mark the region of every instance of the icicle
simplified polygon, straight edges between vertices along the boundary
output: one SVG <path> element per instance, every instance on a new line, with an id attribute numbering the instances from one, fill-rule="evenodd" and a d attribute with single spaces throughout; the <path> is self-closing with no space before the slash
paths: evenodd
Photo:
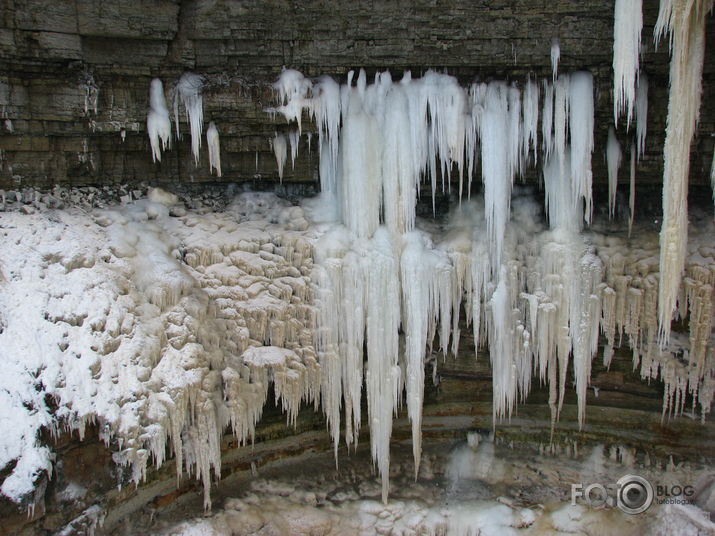
<path id="1" fill-rule="evenodd" d="M 299 140 L 300 135 L 298 131 L 293 130 L 288 133 L 288 138 L 290 146 L 291 160 L 291 165 L 292 169 L 295 169 L 295 160 L 298 154 Z"/>
<path id="2" fill-rule="evenodd" d="M 702 88 L 702 74 L 705 45 L 705 25 L 708 14 L 713 6 L 713 0 L 661 0 L 659 14 L 655 29 L 656 41 L 667 31 L 671 35 L 670 87 L 664 159 L 663 202 L 663 220 L 660 238 L 660 277 L 658 306 L 659 336 L 661 347 L 669 341 L 671 318 L 675 308 L 684 265 L 687 242 L 687 197 L 690 162 L 690 145 L 698 118 Z"/>
<path id="3" fill-rule="evenodd" d="M 492 82 L 488 86 L 485 98 L 485 106 L 480 125 L 480 132 L 482 160 L 482 175 L 484 186 L 485 217 L 491 246 L 492 265 L 497 270 L 501 263 L 505 228 L 508 220 L 513 175 L 509 176 L 514 168 L 510 158 L 512 154 L 509 135 L 509 125 L 508 88 L 504 83 Z"/>
<path id="4" fill-rule="evenodd" d="M 312 88 L 312 84 L 310 80 L 305 78 L 302 73 L 292 69 L 284 69 L 281 74 L 278 81 L 274 84 L 274 88 L 277 92 L 281 105 L 274 110 L 284 115 L 288 122 L 296 121 L 298 125 L 298 133 L 302 132 L 302 112 L 303 108 L 309 105 L 307 95 Z"/>
<path id="5" fill-rule="evenodd" d="M 287 158 L 287 149 L 288 143 L 285 135 L 276 132 L 272 142 L 273 151 L 276 159 L 278 170 L 279 178 L 282 182 L 284 168 Z"/>
<path id="6" fill-rule="evenodd" d="M 554 86 L 546 81 L 544 81 L 544 101 L 543 108 L 542 131 L 543 157 L 544 161 L 548 161 L 553 150 L 554 139 L 552 131 L 553 129 L 554 102 Z"/>
<path id="7" fill-rule="evenodd" d="M 591 154 L 593 150 L 594 122 L 593 77 L 591 73 L 584 71 L 572 73 L 570 77 L 569 104 L 569 119 L 571 150 L 571 173 L 573 188 L 572 195 L 574 204 L 580 204 L 580 199 L 584 199 L 584 220 L 590 225 L 593 211 L 592 200 L 592 183 Z"/>
<path id="8" fill-rule="evenodd" d="M 150 107 L 147 116 L 147 131 L 150 141 L 152 153 L 153 161 L 161 161 L 161 150 L 165 151 L 170 144 L 171 134 L 171 123 L 164 95 L 163 86 L 160 79 L 156 78 L 152 80 L 150 88 Z M 159 142 L 161 139 L 161 147 Z"/>
<path id="9" fill-rule="evenodd" d="M 522 149 L 522 155 L 521 159 L 525 166 L 528 160 L 529 150 L 533 151 L 534 158 L 534 162 L 537 162 L 538 148 L 538 126 L 539 104 L 539 86 L 530 79 L 526 82 L 523 98 L 523 110 L 522 114 L 523 118 L 522 141 L 521 145 Z"/>
<path id="10" fill-rule="evenodd" d="M 211 121 L 206 132 L 207 144 L 209 152 L 209 170 L 215 169 L 218 177 L 222 177 L 221 167 L 219 134 L 214 122 Z"/>
<path id="11" fill-rule="evenodd" d="M 636 144 L 632 143 L 630 151 L 630 170 L 629 193 L 629 211 L 628 232 L 628 236 L 630 237 L 634 220 L 635 206 L 635 189 L 636 167 L 636 161 L 637 153 Z"/>
<path id="12" fill-rule="evenodd" d="M 711 183 L 711 188 L 713 191 L 713 199 L 715 203 L 715 148 L 714 146 L 713 153 L 713 157 L 711 167 L 710 177 Z"/>
<path id="13" fill-rule="evenodd" d="M 608 183 L 609 189 L 608 203 L 609 211 L 609 218 L 613 219 L 615 211 L 616 198 L 618 179 L 618 171 L 622 157 L 622 152 L 613 126 L 609 126 L 609 130 L 606 155 L 607 154 Z"/>
<path id="14" fill-rule="evenodd" d="M 555 82 L 557 78 L 558 70 L 558 65 L 560 57 L 560 43 L 558 38 L 553 38 L 551 46 L 551 53 L 552 79 Z"/>
<path id="15" fill-rule="evenodd" d="M 636 100 L 636 90 L 639 60 L 641 33 L 643 23 L 642 10 L 642 0 L 616 0 L 614 18 L 613 65 L 614 79 L 613 97 L 614 103 L 614 123 L 617 124 L 619 116 L 625 112 L 627 120 L 627 129 L 629 128 L 633 114 L 634 104 Z"/>
<path id="16" fill-rule="evenodd" d="M 638 83 L 636 97 L 636 119 L 637 125 L 636 129 L 637 151 L 638 159 L 642 158 L 645 152 L 645 144 L 647 131 L 648 113 L 648 94 L 649 84 L 647 74 L 641 71 L 638 78 Z"/>
<path id="17" fill-rule="evenodd" d="M 179 119 L 179 100 L 184 107 L 190 127 L 192 146 L 192 152 L 196 165 L 198 165 L 203 127 L 203 104 L 201 92 L 203 87 L 204 79 L 203 77 L 194 73 L 187 72 L 180 78 L 175 87 L 174 102 L 174 116 L 177 136 L 180 140 Z"/>

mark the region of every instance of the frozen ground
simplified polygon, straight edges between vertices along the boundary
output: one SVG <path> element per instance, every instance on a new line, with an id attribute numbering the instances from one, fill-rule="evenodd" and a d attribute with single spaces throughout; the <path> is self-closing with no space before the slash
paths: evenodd
<path id="1" fill-rule="evenodd" d="M 628 515 L 612 505 L 599 509 L 590 508 L 579 499 L 576 505 L 571 505 L 571 483 L 614 482 L 623 475 L 633 473 L 645 476 L 653 483 L 706 482 L 707 471 L 690 467 L 644 467 L 641 456 L 619 458 L 617 449 L 610 455 L 600 446 L 579 454 L 571 449 L 558 456 L 539 455 L 537 451 L 510 449 L 506 444 L 496 445 L 487 437 L 470 434 L 469 441 L 426 445 L 419 478 L 413 479 L 409 444 L 394 444 L 391 471 L 393 489 L 388 505 L 381 503 L 381 486 L 377 473 L 371 471 L 366 449 L 342 459 L 339 470 L 335 469 L 332 458 L 326 455 L 311 455 L 310 460 L 300 459 L 263 469 L 253 480 L 230 477 L 223 487 L 224 503 L 211 516 L 188 519 L 183 506 L 127 528 L 133 533 L 170 536 L 283 535 L 492 535 L 581 534 L 586 535 L 711 534 L 715 526 L 697 505 L 653 505 L 644 514 Z M 711 491 L 707 484 L 700 487 L 699 502 Z"/>
<path id="2" fill-rule="evenodd" d="M 422 395 L 426 347 L 438 344 L 445 355 L 459 349 L 460 316 L 470 322 L 476 342 L 491 349 L 495 421 L 511 414 L 518 399 L 527 397 L 533 377 L 549 384 L 552 417 L 555 424 L 573 372 L 582 420 L 585 413 L 585 394 L 599 337 L 605 337 L 604 361 L 608 363 L 614 346 L 629 344 L 642 377 L 664 381 L 663 415 L 699 409 L 704 419 L 713 397 L 712 288 L 715 271 L 712 218 L 704 216 L 692 230 L 679 314 L 691 318 L 687 332 L 673 334 L 666 349 L 656 346 L 657 235 L 638 226 L 632 239 L 597 229 L 587 233 L 546 229 L 532 200 L 519 193 L 512 201 L 512 216 L 505 228 L 502 263 L 496 267 L 487 252 L 482 200 L 465 201 L 443 223 L 418 222 L 417 229 L 400 235 L 380 226 L 371 238 L 361 238 L 330 218 L 318 199 L 296 206 L 271 194 L 243 193 L 219 212 L 202 205 L 190 210 L 172 194 L 156 189 L 144 196 L 128 193 L 122 203 L 66 201 L 64 209 L 52 208 L 52 199 L 22 200 L 0 216 L 0 355 L 4 372 L 0 377 L 0 466 L 9 470 L 0 490 L 6 497 L 33 505 L 34 482 L 41 472 L 52 473 L 53 454 L 41 438 L 41 430 L 71 429 L 82 436 L 87 422 L 97 423 L 101 439 L 111 445 L 116 463 L 130 468 L 132 482 L 140 483 L 149 464 L 159 466 L 172 455 L 178 475 L 187 472 L 203 482 L 205 507 L 210 507 L 210 483 L 221 478 L 220 438 L 229 427 L 242 444 L 250 441 L 271 384 L 290 425 L 302 402 L 323 410 L 336 452 L 342 436 L 353 445 L 364 421 L 370 429 L 371 453 L 382 477 L 382 501 L 389 497 L 391 419 L 404 394 L 413 430 L 413 467 L 420 467 Z M 361 416 L 362 396 L 367 397 L 368 419 Z"/>

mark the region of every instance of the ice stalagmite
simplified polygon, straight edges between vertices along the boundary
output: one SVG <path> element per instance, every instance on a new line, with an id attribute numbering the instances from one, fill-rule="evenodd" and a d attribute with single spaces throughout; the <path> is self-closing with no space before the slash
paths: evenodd
<path id="1" fill-rule="evenodd" d="M 209 155 L 209 166 L 210 170 L 215 169 L 218 177 L 222 177 L 220 153 L 220 145 L 219 134 L 214 122 L 210 121 L 206 134 Z"/>
<path id="2" fill-rule="evenodd" d="M 610 125 L 609 130 L 606 154 L 607 158 L 608 180 L 609 194 L 608 199 L 609 217 L 613 218 L 615 212 L 615 208 L 618 178 L 618 171 L 622 157 L 622 151 L 616 135 L 614 127 Z"/>
<path id="3" fill-rule="evenodd" d="M 201 137 L 203 129 L 203 100 L 201 94 L 204 82 L 204 78 L 194 73 L 188 72 L 183 74 L 175 86 L 173 104 L 175 125 L 177 138 L 181 138 L 179 126 L 179 104 L 181 103 L 184 107 L 188 122 L 190 126 L 192 152 L 196 164 L 198 164 L 201 144 Z"/>
<path id="4" fill-rule="evenodd" d="M 702 88 L 702 74 L 705 46 L 705 26 L 708 15 L 713 6 L 713 0 L 661 0 L 659 14 L 655 29 L 656 40 L 669 32 L 671 49 L 670 85 L 666 137 L 664 149 L 663 206 L 663 220 L 660 238 L 660 276 L 658 309 L 659 331 L 661 346 L 669 341 L 671 318 L 676 306 L 681 279 L 684 267 L 687 241 L 688 210 L 687 205 L 688 180 L 690 168 L 690 145 L 698 118 Z"/>
<path id="5" fill-rule="evenodd" d="M 614 18 L 613 65 L 614 79 L 613 97 L 614 105 L 614 121 L 617 125 L 619 116 L 625 114 L 627 128 L 629 127 L 632 119 L 636 97 L 637 78 L 639 69 L 639 58 L 641 34 L 643 24 L 642 7 L 642 0 L 616 0 Z"/>
<path id="6" fill-rule="evenodd" d="M 166 104 L 162 83 L 160 79 L 156 78 L 152 80 L 150 87 L 150 105 L 147 117 L 147 131 L 150 141 L 152 153 L 153 161 L 161 161 L 161 150 L 165 151 L 170 144 L 171 136 L 171 123 L 168 110 Z"/>

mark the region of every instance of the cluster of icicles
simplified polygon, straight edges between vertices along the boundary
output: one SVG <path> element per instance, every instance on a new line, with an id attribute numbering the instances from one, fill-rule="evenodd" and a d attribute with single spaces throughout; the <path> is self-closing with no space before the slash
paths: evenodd
<path id="1" fill-rule="evenodd" d="M 663 413 L 682 411 L 688 393 L 700 402 L 703 414 L 709 410 L 715 388 L 710 341 L 715 265 L 694 262 L 681 289 L 680 316 L 691 315 L 689 342 L 673 339 L 668 347 L 659 346 L 657 311 L 658 287 L 656 252 L 628 257 L 624 246 L 580 234 L 581 221 L 591 219 L 591 155 L 593 148 L 593 86 L 591 73 L 579 72 L 543 82 L 543 105 L 539 106 L 542 90 L 530 79 L 521 87 L 498 82 L 461 87 L 452 76 L 430 72 L 415 80 L 408 73 L 396 84 L 388 73 L 379 73 L 370 85 L 363 70 L 341 87 L 327 76 L 314 83 L 295 70 L 285 70 L 276 85 L 281 105 L 274 110 L 300 125 L 304 110 L 314 118 L 318 130 L 323 203 L 337 208 L 339 226 L 329 229 L 315 247 L 313 276 L 318 311 L 315 343 L 321 369 L 321 402 L 336 449 L 339 442 L 341 413 L 344 408 L 345 441 L 351 446 L 357 439 L 364 376 L 372 452 L 383 479 L 383 500 L 389 492 L 389 444 L 393 418 L 405 389 L 408 415 L 412 424 L 415 471 L 419 471 L 422 404 L 426 353 L 438 331 L 441 350 L 458 352 L 460 308 L 473 330 L 475 346 L 488 345 L 493 377 L 493 418 L 510 417 L 518 400 L 527 397 L 533 375 L 549 385 L 552 423 L 559 419 L 571 360 L 578 401 L 579 424 L 583 426 L 591 366 L 602 333 L 606 337 L 605 365 L 625 334 L 644 378 L 661 378 L 666 384 Z M 465 203 L 446 237 L 435 245 L 430 235 L 415 228 L 415 203 L 424 178 L 433 189 L 449 190 L 453 173 L 468 193 L 478 158 L 481 162 L 484 206 Z M 510 215 L 513 180 L 540 159 L 550 231 L 538 233 L 528 203 Z M 542 145 L 538 143 L 540 107 Z M 683 361 L 675 358 L 685 348 Z"/>
<path id="2" fill-rule="evenodd" d="M 194 73 L 186 72 L 177 82 L 173 91 L 173 104 L 174 120 L 177 139 L 181 139 L 179 116 L 180 104 L 184 107 L 191 134 L 191 146 L 195 164 L 199 162 L 203 124 L 203 99 L 201 94 L 204 82 L 203 77 Z M 162 81 L 156 77 L 150 84 L 150 104 L 147 116 L 147 132 L 149 137 L 153 160 L 161 162 L 162 153 L 171 147 L 171 121 L 165 98 Z M 209 169 L 216 172 L 218 177 L 222 177 L 220 157 L 220 143 L 218 131 L 215 123 L 210 121 L 206 131 L 206 138 L 209 155 Z"/>
<path id="3" fill-rule="evenodd" d="M 683 412 L 688 394 L 706 416 L 715 394 L 715 368 L 712 339 L 712 313 L 715 272 L 712 247 L 694 245 L 688 257 L 683 184 L 667 178 L 674 173 L 687 176 L 688 146 L 699 103 L 699 87 L 686 86 L 686 72 L 700 80 L 696 61 L 680 58 L 693 38 L 696 51 L 702 43 L 700 30 L 690 30 L 680 2 L 662 1 L 660 29 L 674 29 L 671 85 L 692 98 L 682 125 L 669 126 L 666 144 L 665 219 L 658 264 L 656 247 L 631 253 L 618 240 L 579 233 L 583 222 L 590 223 L 593 213 L 591 160 L 594 142 L 593 76 L 586 71 L 558 75 L 559 43 L 552 45 L 553 78 L 539 83 L 529 78 L 521 86 L 498 81 L 462 87 L 454 77 L 430 71 L 418 79 L 406 73 L 398 83 L 385 71 L 368 84 L 365 72 L 351 73 L 342 87 L 328 76 L 311 81 L 295 70 L 285 70 L 276 85 L 280 103 L 273 111 L 298 124 L 296 132 L 276 135 L 273 144 L 281 177 L 290 143 L 292 161 L 297 155 L 304 112 L 313 118 L 317 129 L 322 203 L 333 212 L 314 247 L 313 283 L 316 312 L 314 344 L 321 373 L 311 376 L 311 389 L 296 390 L 315 401 L 314 382 L 320 381 L 320 401 L 337 454 L 342 420 L 347 446 L 355 446 L 361 425 L 361 391 L 366 390 L 371 449 L 383 481 L 383 501 L 389 493 L 389 447 L 393 418 L 406 391 L 407 412 L 412 425 L 415 472 L 419 472 L 425 362 L 437 333 L 443 354 L 458 352 L 461 309 L 473 331 L 475 347 L 488 346 L 493 378 L 493 419 L 510 418 L 517 402 L 527 397 L 534 376 L 548 385 L 552 424 L 559 418 L 571 365 L 577 393 L 579 424 L 583 426 L 591 366 L 602 335 L 607 342 L 602 355 L 606 366 L 625 335 L 643 379 L 660 378 L 665 384 L 663 415 Z M 647 107 L 647 80 L 638 74 L 638 54 L 632 54 L 640 39 L 639 10 L 617 2 L 616 47 L 632 53 L 616 66 L 614 114 L 635 115 L 638 127 L 631 162 L 630 211 L 634 209 L 635 155 L 644 151 Z M 461 200 L 468 195 L 478 168 L 483 182 L 483 206 L 467 201 L 451 223 L 449 233 L 440 240 L 416 228 L 416 201 L 422 187 L 430 187 L 433 201 L 438 188 L 448 192 L 455 183 Z M 512 213 L 512 186 L 529 165 L 541 165 L 549 230 L 541 232 L 525 202 Z M 182 101 L 191 127 L 193 155 L 198 160 L 202 119 L 199 84 L 188 73 L 176 87 L 175 111 Z M 171 128 L 160 82 L 152 82 L 148 130 L 155 158 L 160 158 L 159 141 L 167 146 Z M 608 142 L 610 209 L 612 214 L 621 152 L 613 133 Z M 689 335 L 670 335 L 671 312 L 677 317 L 689 317 Z M 713 0 L 695 2 L 706 13 Z"/>

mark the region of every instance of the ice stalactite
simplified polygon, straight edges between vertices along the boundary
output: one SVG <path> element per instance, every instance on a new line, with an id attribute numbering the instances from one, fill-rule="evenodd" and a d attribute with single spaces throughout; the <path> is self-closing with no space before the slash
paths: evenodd
<path id="1" fill-rule="evenodd" d="M 614 121 L 616 125 L 620 116 L 625 114 L 627 129 L 629 128 L 633 114 L 636 100 L 636 89 L 638 82 L 640 43 L 643 23 L 642 8 L 642 0 L 616 0 L 614 15 L 613 70 L 614 76 L 613 99 L 614 103 Z"/>
<path id="2" fill-rule="evenodd" d="M 636 94 L 635 113 L 636 111 L 636 130 L 637 152 L 639 160 L 644 155 L 648 120 L 648 97 L 649 83 L 647 74 L 641 70 L 638 78 L 638 82 Z"/>
<path id="3" fill-rule="evenodd" d="M 209 169 L 211 170 L 215 169 L 218 177 L 222 177 L 220 150 L 220 143 L 219 134 L 214 122 L 210 121 L 206 134 L 209 155 Z"/>
<path id="4" fill-rule="evenodd" d="M 542 146 L 543 160 L 546 161 L 550 158 L 553 148 L 553 142 L 554 138 L 552 133 L 553 129 L 554 109 L 554 85 L 544 80 L 544 95 L 542 119 Z"/>
<path id="5" fill-rule="evenodd" d="M 635 210 L 635 203 L 636 191 L 635 187 L 636 175 L 636 168 L 637 150 L 636 143 L 631 143 L 630 156 L 629 190 L 629 208 L 628 231 L 628 236 L 630 237 L 634 220 Z"/>
<path id="6" fill-rule="evenodd" d="M 659 335 L 661 345 L 668 344 L 672 316 L 675 311 L 685 262 L 688 217 L 687 198 L 690 163 L 690 146 L 698 118 L 702 91 L 702 74 L 705 46 L 705 26 L 708 15 L 713 6 L 713 0 L 661 0 L 659 13 L 655 29 L 656 41 L 666 34 L 670 34 L 671 61 L 670 68 L 670 85 L 666 137 L 664 148 L 663 217 L 660 239 L 660 277 L 658 307 Z"/>
<path id="7" fill-rule="evenodd" d="M 523 95 L 523 107 L 522 116 L 523 120 L 522 139 L 521 145 L 522 149 L 522 160 L 524 167 L 528 160 L 529 154 L 533 154 L 534 163 L 538 162 L 538 130 L 539 108 L 539 85 L 530 79 L 526 83 Z"/>
<path id="8" fill-rule="evenodd" d="M 277 165 L 279 178 L 282 181 L 285 164 L 287 160 L 288 142 L 285 135 L 277 132 L 271 142 Z"/>
<path id="9" fill-rule="evenodd" d="M 277 91 L 280 105 L 274 110 L 284 115 L 287 121 L 295 121 L 298 125 L 298 131 L 302 133 L 302 112 L 308 101 L 308 94 L 312 87 L 312 82 L 304 77 L 302 73 L 291 69 L 284 69 L 279 79 L 274 85 L 274 89 Z"/>
<path id="10" fill-rule="evenodd" d="M 558 71 L 558 65 L 560 57 L 560 42 L 558 38 L 553 38 L 552 41 L 550 54 L 552 70 L 552 81 L 555 82 L 557 77 Z"/>
<path id="11" fill-rule="evenodd" d="M 714 146 L 713 153 L 713 157 L 712 161 L 710 174 L 711 188 L 713 192 L 713 199 L 715 203 L 715 148 Z"/>
<path id="12" fill-rule="evenodd" d="M 510 130 L 511 119 L 509 105 L 509 88 L 503 82 L 493 82 L 486 89 L 484 104 L 480 124 L 482 174 L 487 232 L 490 238 L 492 265 L 497 271 L 501 263 L 505 229 L 509 216 L 509 210 L 514 173 L 513 151 Z"/>
<path id="13" fill-rule="evenodd" d="M 608 186 L 609 190 L 608 201 L 609 217 L 612 219 L 615 213 L 616 198 L 618 181 L 618 172 L 622 158 L 622 153 L 619 141 L 616 136 L 615 128 L 611 125 L 609 129 L 606 153 L 607 160 L 608 180 Z"/>
<path id="14" fill-rule="evenodd" d="M 147 133 L 150 140 L 153 162 L 161 161 L 161 150 L 166 151 L 170 145 L 171 137 L 171 123 L 161 80 L 157 78 L 152 80 L 150 87 L 150 104 L 147 116 Z"/>
<path id="15" fill-rule="evenodd" d="M 293 130 L 288 133 L 288 139 L 290 147 L 291 159 L 291 168 L 295 170 L 295 160 L 298 154 L 299 143 L 300 139 L 300 135 L 299 131 Z"/>
<path id="16" fill-rule="evenodd" d="M 579 204 L 582 198 L 584 203 L 584 220 L 590 225 L 593 211 L 592 196 L 592 180 L 591 157 L 594 145 L 594 111 L 593 78 L 591 73 L 584 71 L 580 71 L 570 74 L 569 95 L 569 116 L 571 151 L 571 176 L 574 187 L 572 192 L 574 204 Z"/>
<path id="17" fill-rule="evenodd" d="M 196 164 L 198 165 L 203 127 L 203 105 L 202 92 L 204 81 L 203 77 L 194 73 L 188 72 L 183 74 L 174 88 L 174 96 L 173 100 L 174 118 L 177 138 L 181 139 L 179 124 L 179 104 L 183 105 L 190 128 L 192 152 Z"/>

